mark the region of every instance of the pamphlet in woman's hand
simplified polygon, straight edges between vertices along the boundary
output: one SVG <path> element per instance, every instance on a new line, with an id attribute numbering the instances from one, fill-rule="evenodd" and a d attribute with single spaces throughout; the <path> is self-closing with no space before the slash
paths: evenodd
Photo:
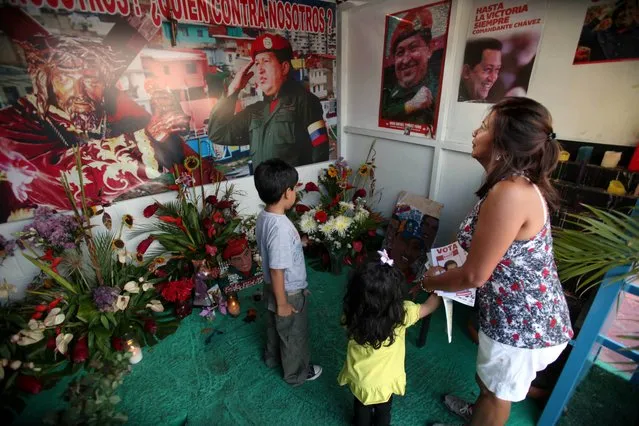
<path id="1" fill-rule="evenodd" d="M 446 246 L 431 249 L 431 261 L 433 266 L 438 266 L 447 270 L 451 270 L 460 266 L 465 262 L 467 255 L 463 248 L 461 248 L 457 242 L 455 242 Z M 472 288 L 455 292 L 435 291 L 437 295 L 456 301 L 469 306 L 474 306 L 475 303 L 476 289 Z"/>

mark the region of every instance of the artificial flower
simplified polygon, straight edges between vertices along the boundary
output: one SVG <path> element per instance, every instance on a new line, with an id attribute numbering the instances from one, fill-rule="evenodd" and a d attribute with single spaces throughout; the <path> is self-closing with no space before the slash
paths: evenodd
<path id="1" fill-rule="evenodd" d="M 118 239 L 113 240 L 113 241 L 112 245 L 114 249 L 119 250 L 121 250 L 125 248 L 125 244 L 124 241 L 118 238 Z"/>
<path id="2" fill-rule="evenodd" d="M 125 348 L 125 342 L 123 338 L 113 336 L 111 342 L 112 346 L 115 351 L 120 352 L 124 350 Z"/>
<path id="3" fill-rule="evenodd" d="M 361 176 L 367 176 L 369 172 L 369 168 L 367 164 L 362 164 L 359 169 L 357 173 Z"/>
<path id="4" fill-rule="evenodd" d="M 127 308 L 130 298 L 130 296 L 126 295 L 119 295 L 117 299 L 116 304 L 116 308 L 123 311 Z"/>
<path id="5" fill-rule="evenodd" d="M 41 312 L 34 312 L 36 313 L 32 314 L 31 319 L 39 320 L 41 317 L 42 319 L 43 313 Z"/>
<path id="6" fill-rule="evenodd" d="M 55 308 L 51 310 L 47 316 L 44 321 L 44 325 L 47 327 L 57 326 L 63 322 L 65 318 L 65 314 L 61 312 L 61 308 Z"/>
<path id="7" fill-rule="evenodd" d="M 307 182 L 305 186 L 305 191 L 308 192 L 319 192 L 319 187 L 313 182 Z"/>
<path id="8" fill-rule="evenodd" d="M 103 224 L 107 230 L 111 231 L 112 227 L 112 219 L 110 215 L 106 212 L 103 213 L 102 220 Z"/>
<path id="9" fill-rule="evenodd" d="M 354 202 L 359 198 L 365 198 L 367 194 L 366 190 L 362 188 L 361 188 L 354 192 L 354 194 L 352 200 Z"/>
<path id="10" fill-rule="evenodd" d="M 340 209 L 343 212 L 350 211 L 355 209 L 355 205 L 352 203 L 348 202 L 344 202 L 340 201 L 339 203 Z"/>
<path id="11" fill-rule="evenodd" d="M 192 155 L 187 157 L 186 157 L 183 163 L 187 171 L 191 172 L 199 167 L 200 163 L 198 157 Z"/>
<path id="12" fill-rule="evenodd" d="M 39 379 L 33 376 L 20 374 L 16 379 L 15 385 L 19 389 L 24 392 L 32 394 L 38 394 L 42 389 L 42 384 Z"/>
<path id="13" fill-rule="evenodd" d="M 162 312 L 164 311 L 164 307 L 161 302 L 161 301 L 154 299 L 152 299 L 146 306 L 146 308 L 148 308 L 155 312 Z"/>
<path id="14" fill-rule="evenodd" d="M 166 300 L 171 302 L 184 301 L 190 297 L 193 286 L 193 278 L 184 278 L 179 280 L 170 281 L 163 285 L 160 291 L 161 294 Z"/>
<path id="15" fill-rule="evenodd" d="M 139 254 L 144 255 L 154 240 L 154 236 L 151 235 L 145 239 L 140 242 L 137 247 L 137 254 Z"/>
<path id="16" fill-rule="evenodd" d="M 212 195 L 206 197 L 206 202 L 212 205 L 216 205 L 218 202 L 218 200 L 216 196 Z"/>
<path id="17" fill-rule="evenodd" d="M 63 299 L 62 297 L 58 297 L 48 304 L 48 308 L 51 309 L 55 308 Z"/>
<path id="18" fill-rule="evenodd" d="M 206 253 L 211 256 L 216 256 L 218 249 L 216 246 L 212 246 L 212 245 L 207 244 L 205 245 Z"/>
<path id="19" fill-rule="evenodd" d="M 144 218 L 148 218 L 152 217 L 156 213 L 160 206 L 161 205 L 157 202 L 154 203 L 144 208 L 143 213 Z"/>
<path id="20" fill-rule="evenodd" d="M 73 347 L 71 358 L 73 363 L 80 363 L 84 362 L 88 359 L 89 355 L 88 341 L 86 336 L 83 336 L 78 339 Z"/>
<path id="21" fill-rule="evenodd" d="M 222 200 L 218 202 L 216 206 L 217 208 L 222 210 L 230 208 L 232 208 L 234 204 L 234 202 L 230 200 Z"/>
<path id="22" fill-rule="evenodd" d="M 327 222 L 328 218 L 328 216 L 326 212 L 322 210 L 320 210 L 315 213 L 314 218 L 318 223 L 322 224 Z"/>
<path id="23" fill-rule="evenodd" d="M 159 256 L 154 259 L 153 260 L 149 266 L 149 271 L 153 273 L 154 272 L 159 268 L 167 264 L 170 259 L 170 258 L 163 256 Z"/>
<path id="24" fill-rule="evenodd" d="M 354 251 L 357 253 L 361 252 L 363 245 L 362 241 L 354 241 L 352 245 Z"/>
<path id="25" fill-rule="evenodd" d="M 50 350 L 55 350 L 56 348 L 56 337 L 51 336 L 47 341 L 46 348 Z"/>
<path id="26" fill-rule="evenodd" d="M 8 300 L 10 296 L 10 294 L 15 293 L 17 292 L 16 287 L 15 285 L 7 283 L 5 279 L 3 284 L 0 285 L 0 299 Z"/>
<path id="27" fill-rule="evenodd" d="M 308 206 L 303 204 L 297 204 L 295 207 L 296 212 L 300 214 L 302 214 L 311 210 L 312 209 Z"/>
<path id="28" fill-rule="evenodd" d="M 66 353 L 68 349 L 68 345 L 71 341 L 73 338 L 73 334 L 69 333 L 66 334 L 62 333 L 56 337 L 56 350 L 62 354 L 66 354 Z"/>
<path id="29" fill-rule="evenodd" d="M 42 330 L 20 330 L 17 335 L 18 337 L 15 342 L 18 346 L 26 346 L 37 343 L 43 339 L 44 335 Z"/>
<path id="30" fill-rule="evenodd" d="M 183 224 L 182 218 L 179 217 L 177 218 L 170 216 L 160 216 L 159 219 L 167 223 L 172 223 L 184 232 L 186 232 L 186 228 Z"/>
<path id="31" fill-rule="evenodd" d="M 328 168 L 327 173 L 329 177 L 334 178 L 338 176 L 338 172 L 337 169 L 331 166 L 331 167 Z"/>
<path id="32" fill-rule="evenodd" d="M 125 214 L 122 218 L 122 222 L 130 229 L 132 228 L 133 224 L 133 216 L 129 214 Z"/>
<path id="33" fill-rule="evenodd" d="M 147 319 L 144 323 L 144 330 L 149 333 L 153 335 L 157 333 L 158 327 L 156 321 L 152 319 Z"/>
<path id="34" fill-rule="evenodd" d="M 117 287 L 99 286 L 94 289 L 92 294 L 94 303 L 100 312 L 116 312 L 115 304 L 120 291 Z"/>
<path id="35" fill-rule="evenodd" d="M 121 249 L 116 252 L 118 260 L 118 262 L 125 265 L 131 256 L 129 254 L 126 249 Z"/>
<path id="36" fill-rule="evenodd" d="M 28 326 L 30 330 L 42 330 L 46 329 L 44 322 L 33 319 L 32 319 L 28 322 Z"/>
<path id="37" fill-rule="evenodd" d="M 317 223 L 313 216 L 308 214 L 306 214 L 301 218 L 300 223 L 300 229 L 303 233 L 307 234 L 311 233 L 317 229 Z"/>
<path id="38" fill-rule="evenodd" d="M 21 366 L 22 365 L 22 361 L 18 360 L 13 360 L 9 365 L 10 368 L 14 370 L 18 370 Z"/>
<path id="39" fill-rule="evenodd" d="M 154 285 L 152 283 L 144 282 L 142 285 L 142 291 L 145 292 L 149 290 L 154 288 Z"/>
<path id="40" fill-rule="evenodd" d="M 225 219 L 223 215 L 218 211 L 217 211 L 213 214 L 212 219 L 212 221 L 216 223 L 223 224 L 225 223 Z"/>
<path id="41" fill-rule="evenodd" d="M 364 208 L 359 208 L 353 217 L 354 220 L 359 223 L 363 222 L 369 217 L 370 213 L 369 211 Z"/>
<path id="42" fill-rule="evenodd" d="M 125 285 L 123 289 L 127 292 L 134 294 L 136 294 L 140 292 L 140 288 L 137 281 L 130 281 L 125 284 Z"/>

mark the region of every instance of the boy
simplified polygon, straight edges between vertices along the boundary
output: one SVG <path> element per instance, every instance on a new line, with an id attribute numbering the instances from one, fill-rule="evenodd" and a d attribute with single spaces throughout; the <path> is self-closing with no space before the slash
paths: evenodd
<path id="1" fill-rule="evenodd" d="M 261 163 L 256 169 L 254 175 L 255 186 L 261 199 L 267 206 L 258 216 L 256 226 L 256 234 L 259 252 L 262 258 L 265 285 L 264 294 L 267 307 L 267 334 L 264 361 L 270 369 L 281 363 L 285 381 L 294 386 L 300 385 L 307 381 L 314 380 L 320 376 L 322 368 L 309 362 L 307 305 L 306 274 L 302 244 L 299 234 L 293 224 L 285 214 L 294 204 L 296 200 L 295 187 L 298 181 L 298 173 L 292 166 L 279 159 L 271 159 Z"/>

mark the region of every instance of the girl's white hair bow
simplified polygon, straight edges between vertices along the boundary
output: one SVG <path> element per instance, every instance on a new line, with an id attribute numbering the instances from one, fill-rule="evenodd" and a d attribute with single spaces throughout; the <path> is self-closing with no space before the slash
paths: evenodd
<path id="1" fill-rule="evenodd" d="M 382 264 L 386 264 L 390 266 L 393 266 L 394 262 L 394 260 L 390 258 L 385 248 L 381 250 L 376 252 L 380 255 L 380 260 Z"/>

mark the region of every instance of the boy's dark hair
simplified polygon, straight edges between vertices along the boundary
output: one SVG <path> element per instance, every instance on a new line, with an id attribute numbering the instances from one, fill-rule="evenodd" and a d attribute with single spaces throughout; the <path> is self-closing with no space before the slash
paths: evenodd
<path id="1" fill-rule="evenodd" d="M 261 200 L 269 206 L 278 202 L 287 189 L 294 189 L 298 181 L 298 173 L 296 169 L 279 158 L 273 158 L 260 163 L 255 170 L 254 175 L 254 183 Z"/>
<path id="2" fill-rule="evenodd" d="M 473 68 L 482 61 L 483 53 L 486 50 L 496 50 L 501 52 L 502 44 L 499 40 L 492 38 L 482 38 L 469 41 L 466 45 L 464 55 L 464 65 L 468 65 L 471 69 Z"/>
<path id="3" fill-rule="evenodd" d="M 453 260 L 448 260 L 450 261 L 445 262 L 444 267 L 446 269 L 448 269 L 449 266 L 453 266 L 458 267 L 458 266 L 457 262 Z"/>
<path id="4" fill-rule="evenodd" d="M 390 339 L 388 345 L 392 345 L 395 340 L 395 328 L 404 323 L 405 315 L 401 285 L 404 279 L 403 275 L 397 267 L 383 264 L 378 260 L 367 263 L 355 271 L 349 281 L 343 303 L 343 314 L 342 325 L 346 325 L 348 337 L 361 345 L 369 344 L 375 349 L 379 349 L 386 340 Z"/>

